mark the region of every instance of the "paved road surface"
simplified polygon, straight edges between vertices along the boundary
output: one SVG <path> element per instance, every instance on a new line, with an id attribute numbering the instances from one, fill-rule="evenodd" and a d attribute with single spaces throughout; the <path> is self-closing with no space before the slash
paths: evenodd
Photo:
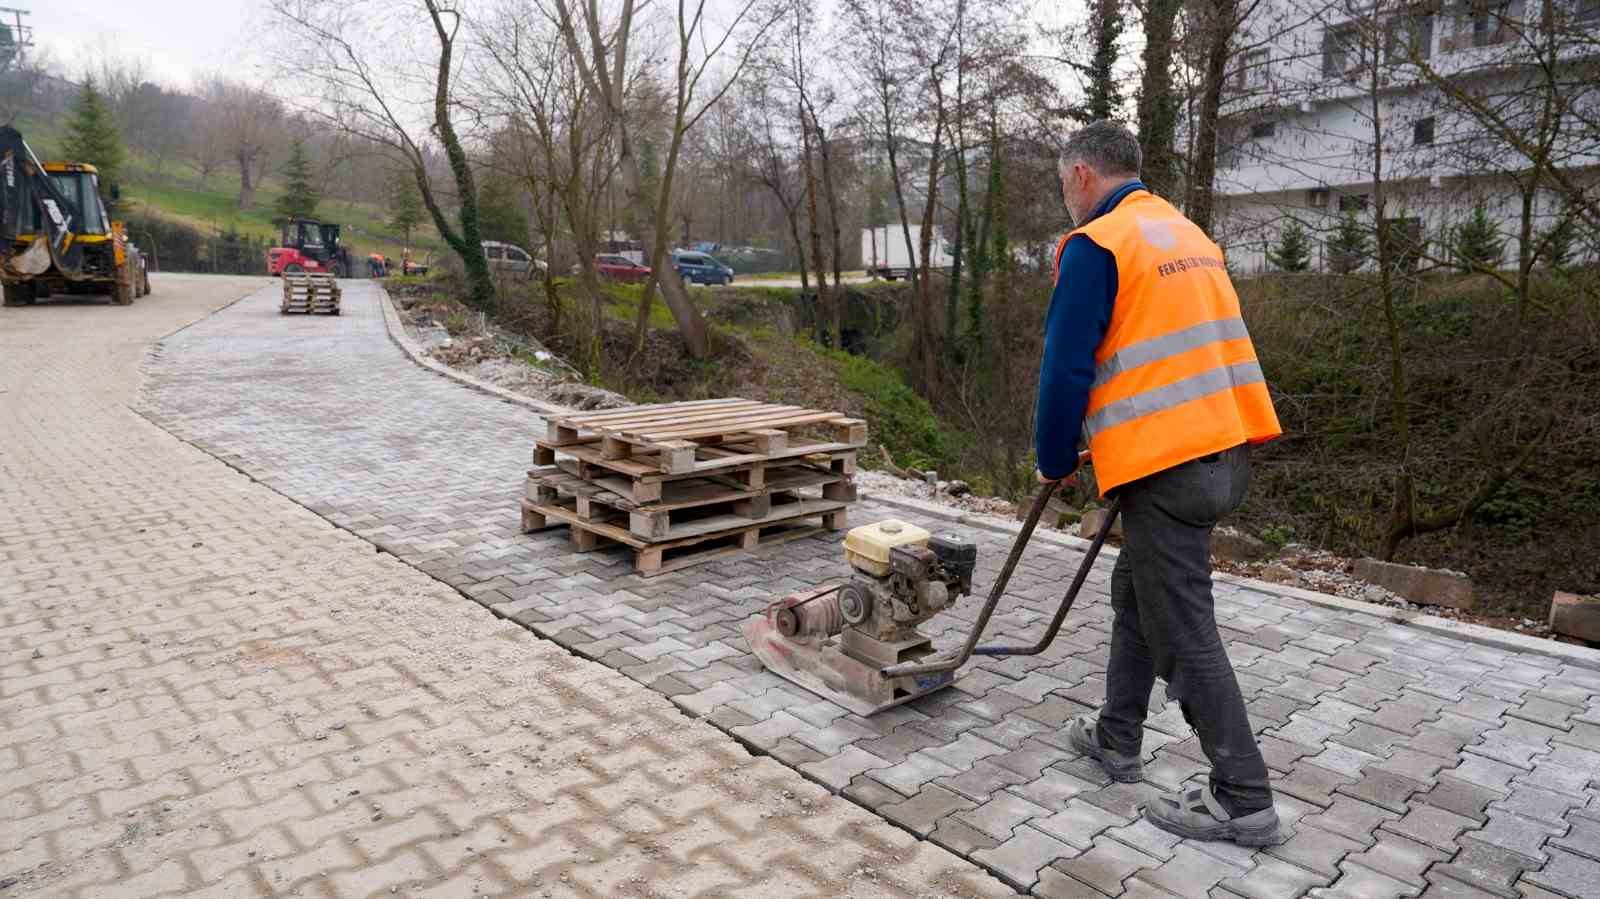
<path id="1" fill-rule="evenodd" d="M 280 319 L 266 279 L 155 276 L 153 294 L 129 308 L 72 302 L 0 310 L 0 896 L 257 896 L 997 896 L 1011 891 L 947 851 L 913 837 L 678 710 L 662 695 L 496 616 L 434 579 L 159 429 L 130 408 L 140 388 L 151 342 L 246 294 L 219 319 L 238 331 L 216 369 L 189 384 L 201 406 L 278 433 L 282 447 L 296 425 L 269 419 L 267 405 L 306 406 L 353 392 L 338 380 L 308 381 L 300 367 L 339 332 L 381 337 L 361 327 L 373 296 L 354 289 L 350 318 Z M 335 482 L 361 483 L 381 465 L 354 442 L 332 463 Z M 358 379 L 360 357 L 334 355 L 318 360 Z M 353 439 L 366 429 L 357 416 L 328 426 Z M 409 441 L 397 436 L 384 455 L 404 457 Z M 644 627 L 641 613 L 623 612 L 615 620 Z M 182 332 L 168 346 L 187 347 L 199 332 Z"/>
<path id="2" fill-rule="evenodd" d="M 1117 786 L 1064 746 L 1062 724 L 1101 701 L 1108 632 L 1102 564 L 1061 642 L 1038 658 L 978 661 L 959 687 L 866 720 L 772 678 L 749 656 L 735 627 L 775 595 L 839 575 L 843 568 L 835 538 L 806 540 L 646 580 L 632 575 L 621 552 L 574 553 L 561 529 L 520 535 L 515 508 L 538 419 L 529 410 L 467 389 L 413 365 L 389 342 L 376 292 L 362 285 L 347 294 L 348 313 L 338 320 L 282 319 L 264 294 L 228 309 L 171 338 L 149 368 L 148 413 L 170 429 L 296 501 L 541 635 L 625 675 L 819 783 L 1040 896 L 1503 896 L 1600 896 L 1600 672 L 1551 658 L 1454 641 L 1370 615 L 1315 606 L 1263 584 L 1221 584 L 1217 609 L 1279 792 L 1279 810 L 1294 834 L 1283 846 L 1251 854 L 1226 845 L 1171 840 L 1138 820 L 1137 809 L 1150 795 L 1196 781 L 1206 766 L 1188 727 L 1157 691 L 1142 783 Z M 1042 543 L 1026 554 L 995 627 L 1014 637 L 1035 631 L 1054 609 L 1077 552 Z M 1008 536 L 970 530 L 980 542 L 980 584 L 987 583 L 1006 554 Z M 964 630 L 977 602 L 934 620 L 947 639 Z M 853 513 L 857 521 L 908 514 L 903 510 L 866 502 Z"/>

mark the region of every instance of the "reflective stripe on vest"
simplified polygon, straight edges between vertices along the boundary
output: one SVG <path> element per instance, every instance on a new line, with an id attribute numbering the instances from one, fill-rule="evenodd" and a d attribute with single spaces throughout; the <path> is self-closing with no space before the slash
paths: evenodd
<path id="1" fill-rule="evenodd" d="M 1105 406 L 1085 419 L 1085 430 L 1092 439 L 1094 435 L 1109 428 L 1226 390 L 1249 384 L 1265 382 L 1264 375 L 1257 362 L 1246 362 L 1212 369 L 1197 375 L 1128 397 Z"/>
<path id="2" fill-rule="evenodd" d="M 1112 210 L 1070 233 L 1057 248 L 1058 268 L 1067 240 L 1088 238 L 1113 256 L 1118 278 L 1111 318 L 1095 356 L 1096 366 L 1083 425 L 1095 461 L 1096 477 L 1102 493 L 1200 457 L 1246 443 L 1273 439 L 1281 430 L 1220 249 L 1170 204 L 1140 189 L 1128 195 Z"/>
<path id="3" fill-rule="evenodd" d="M 1097 366 L 1093 387 L 1100 386 L 1122 372 L 1153 362 L 1181 354 L 1209 343 L 1246 338 L 1248 334 L 1242 318 L 1232 318 L 1204 322 L 1186 329 L 1146 340 L 1124 348 Z"/>

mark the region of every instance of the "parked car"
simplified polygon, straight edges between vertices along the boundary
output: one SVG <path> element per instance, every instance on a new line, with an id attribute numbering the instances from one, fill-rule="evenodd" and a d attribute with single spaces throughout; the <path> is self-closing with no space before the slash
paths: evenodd
<path id="1" fill-rule="evenodd" d="M 734 271 L 728 266 L 711 256 L 701 252 L 677 251 L 673 253 L 673 267 L 684 281 L 693 283 L 726 285 L 734 281 Z"/>
<path id="2" fill-rule="evenodd" d="M 638 264 L 624 256 L 613 254 L 600 254 L 595 257 L 597 271 L 600 277 L 625 283 L 642 283 L 651 275 L 651 268 Z"/>
<path id="3" fill-rule="evenodd" d="M 495 241 L 483 241 L 482 245 L 484 249 L 488 265 L 491 271 L 501 271 L 527 275 L 545 271 L 545 263 L 516 245 Z"/>

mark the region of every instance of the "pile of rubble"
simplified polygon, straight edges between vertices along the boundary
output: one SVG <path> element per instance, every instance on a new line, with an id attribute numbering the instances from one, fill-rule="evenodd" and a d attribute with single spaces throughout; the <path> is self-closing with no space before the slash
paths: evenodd
<path id="1" fill-rule="evenodd" d="M 533 339 L 510 334 L 480 319 L 472 328 L 478 333 L 452 335 L 447 328 L 436 321 L 432 310 L 428 306 L 418 305 L 403 309 L 402 316 L 407 332 L 429 355 L 448 366 L 480 380 L 525 396 L 574 410 L 590 410 L 616 408 L 633 404 L 626 396 L 584 382 L 581 373 Z"/>

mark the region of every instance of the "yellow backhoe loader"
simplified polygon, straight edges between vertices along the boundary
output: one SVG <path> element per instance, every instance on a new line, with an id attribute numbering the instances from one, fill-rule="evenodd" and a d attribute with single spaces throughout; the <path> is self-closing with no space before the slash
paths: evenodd
<path id="1" fill-rule="evenodd" d="M 97 171 L 91 164 L 72 162 L 41 163 L 17 130 L 0 126 L 0 278 L 6 306 L 27 305 L 56 292 L 109 294 L 113 303 L 126 306 L 149 291 L 149 280 L 142 257 L 127 239 L 122 223 L 111 221 L 101 196 Z"/>

